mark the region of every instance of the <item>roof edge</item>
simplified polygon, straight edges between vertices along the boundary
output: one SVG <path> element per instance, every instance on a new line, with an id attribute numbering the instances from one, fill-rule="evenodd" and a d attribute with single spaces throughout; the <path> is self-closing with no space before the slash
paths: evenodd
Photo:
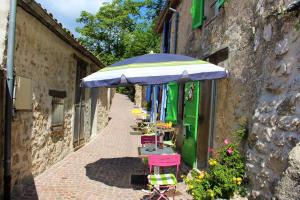
<path id="1" fill-rule="evenodd" d="M 159 15 L 154 29 L 156 33 L 161 33 L 163 29 L 163 25 L 166 18 L 168 18 L 172 16 L 172 13 L 167 11 L 169 11 L 168 7 L 169 8 L 170 7 L 174 9 L 176 9 L 181 2 L 181 0 L 169 0 L 169 1 L 166 5 L 164 9 L 160 12 L 160 15 Z"/>
<path id="2" fill-rule="evenodd" d="M 76 50 L 83 54 L 85 56 L 92 60 L 95 64 L 101 68 L 105 67 L 105 65 L 93 54 L 85 47 L 80 44 L 80 43 L 74 36 L 70 31 L 63 27 L 61 23 L 59 23 L 55 18 L 54 19 L 52 14 L 47 12 L 47 10 L 42 8 L 41 4 L 38 3 L 33 0 L 18 0 L 18 5 L 22 8 L 27 12 L 37 19 L 51 31 L 64 41 L 66 42 Z"/>

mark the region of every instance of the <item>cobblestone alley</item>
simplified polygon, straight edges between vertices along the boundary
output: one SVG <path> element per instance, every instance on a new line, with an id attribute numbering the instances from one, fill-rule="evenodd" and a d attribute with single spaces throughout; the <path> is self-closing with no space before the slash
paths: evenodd
<path id="1" fill-rule="evenodd" d="M 98 135 L 82 148 L 77 151 L 70 154 L 63 160 L 58 163 L 35 178 L 33 184 L 26 185 L 23 189 L 23 193 L 21 197 L 15 197 L 15 199 L 38 199 L 42 200 L 51 199 L 57 200 L 72 199 L 94 200 L 99 199 L 103 199 L 107 200 L 114 199 L 131 199 L 136 200 L 144 198 L 145 193 L 139 189 L 133 189 L 130 180 L 131 174 L 143 174 L 145 169 L 141 159 L 137 157 L 137 148 L 140 142 L 139 136 L 133 136 L 129 134 L 131 130 L 129 126 L 135 122 L 131 112 L 133 105 L 126 96 L 116 94 L 114 98 L 110 113 L 111 120 L 105 130 Z M 178 192 L 175 199 L 187 199 L 188 195 L 184 193 L 184 188 L 183 183 L 179 183 Z"/>

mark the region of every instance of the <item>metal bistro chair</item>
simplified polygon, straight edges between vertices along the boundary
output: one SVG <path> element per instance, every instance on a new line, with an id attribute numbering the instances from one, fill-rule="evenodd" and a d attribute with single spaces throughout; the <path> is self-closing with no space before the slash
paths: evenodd
<path id="1" fill-rule="evenodd" d="M 170 140 L 164 140 L 163 142 L 164 146 L 168 146 L 174 148 L 176 147 L 177 131 L 179 131 L 175 129 L 169 132 L 170 137 L 171 136 Z"/>
<path id="2" fill-rule="evenodd" d="M 142 136 L 141 137 L 141 141 L 142 147 L 145 147 L 145 145 L 150 144 L 155 144 L 155 139 L 157 138 L 157 144 L 160 145 L 159 137 L 154 136 L 156 135 L 144 135 Z M 148 164 L 148 158 L 143 158 L 142 160 L 144 164 L 144 173 L 146 173 L 146 168 Z"/>
<path id="3" fill-rule="evenodd" d="M 150 155 L 148 158 L 149 167 L 150 171 L 150 175 L 148 175 L 148 179 L 149 183 L 152 187 L 152 191 L 149 196 L 149 200 L 157 194 L 159 195 L 159 196 L 158 200 L 163 199 L 169 200 L 167 199 L 169 199 L 166 194 L 170 189 L 174 189 L 173 198 L 174 199 L 175 194 L 176 190 L 177 180 L 181 158 L 179 154 L 172 154 L 168 155 Z M 156 174 L 152 175 L 152 170 L 154 166 L 161 167 L 167 167 L 176 166 L 176 176 L 173 174 Z"/>
<path id="4" fill-rule="evenodd" d="M 155 144 L 155 140 L 157 137 L 157 142 L 159 145 L 160 141 L 159 143 L 159 137 L 154 136 L 156 135 L 149 135 L 151 136 L 144 135 L 142 136 L 141 137 L 141 143 L 143 147 L 147 144 Z"/>

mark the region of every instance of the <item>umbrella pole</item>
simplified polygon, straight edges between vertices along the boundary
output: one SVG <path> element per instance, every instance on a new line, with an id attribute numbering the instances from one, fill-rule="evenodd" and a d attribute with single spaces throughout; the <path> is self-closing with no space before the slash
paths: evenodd
<path id="1" fill-rule="evenodd" d="M 157 117 L 156 109 L 157 111 L 156 106 L 156 97 L 157 99 L 156 94 L 156 86 L 153 86 L 153 94 L 154 108 L 153 106 L 154 110 L 154 114 L 153 112 L 154 117 L 153 122 L 154 122 L 155 130 L 155 138 L 156 136 L 155 141 L 155 148 L 157 152 L 158 147 L 156 146 L 158 146 L 157 139 L 158 141 L 157 129 L 155 123 L 156 125 L 156 115 Z"/>

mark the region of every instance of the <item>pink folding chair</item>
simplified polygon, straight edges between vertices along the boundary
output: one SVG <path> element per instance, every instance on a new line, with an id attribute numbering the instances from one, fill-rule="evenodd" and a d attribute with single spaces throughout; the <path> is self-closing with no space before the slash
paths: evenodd
<path id="1" fill-rule="evenodd" d="M 152 170 L 154 166 L 163 167 L 167 167 L 176 166 L 176 178 L 178 177 L 180 162 L 181 164 L 181 158 L 180 154 L 179 154 L 175 153 L 177 154 L 159 155 L 149 155 L 148 157 L 148 161 L 150 173 L 151 175 L 152 171 Z"/>
<path id="2" fill-rule="evenodd" d="M 158 200 L 163 199 L 169 199 L 167 195 L 166 194 L 170 189 L 174 189 L 173 198 L 174 200 L 175 191 L 176 193 L 177 177 L 179 172 L 179 168 L 181 160 L 181 158 L 179 154 L 173 154 L 169 155 L 150 155 L 148 158 L 149 167 L 150 171 L 150 175 L 148 175 L 148 180 L 152 187 L 152 192 L 149 196 L 149 200 L 157 194 L 159 195 L 159 196 Z M 176 166 L 176 177 L 172 174 L 159 174 L 151 175 L 152 171 L 152 170 L 154 166 L 161 167 L 167 167 Z"/>
<path id="3" fill-rule="evenodd" d="M 153 135 L 149 136 L 144 136 L 146 135 L 142 136 L 141 137 L 141 143 L 144 148 L 145 143 L 146 144 L 155 144 L 155 140 L 157 137 L 157 142 L 159 145 L 159 137 L 154 136 L 156 135 L 151 136 Z"/>

